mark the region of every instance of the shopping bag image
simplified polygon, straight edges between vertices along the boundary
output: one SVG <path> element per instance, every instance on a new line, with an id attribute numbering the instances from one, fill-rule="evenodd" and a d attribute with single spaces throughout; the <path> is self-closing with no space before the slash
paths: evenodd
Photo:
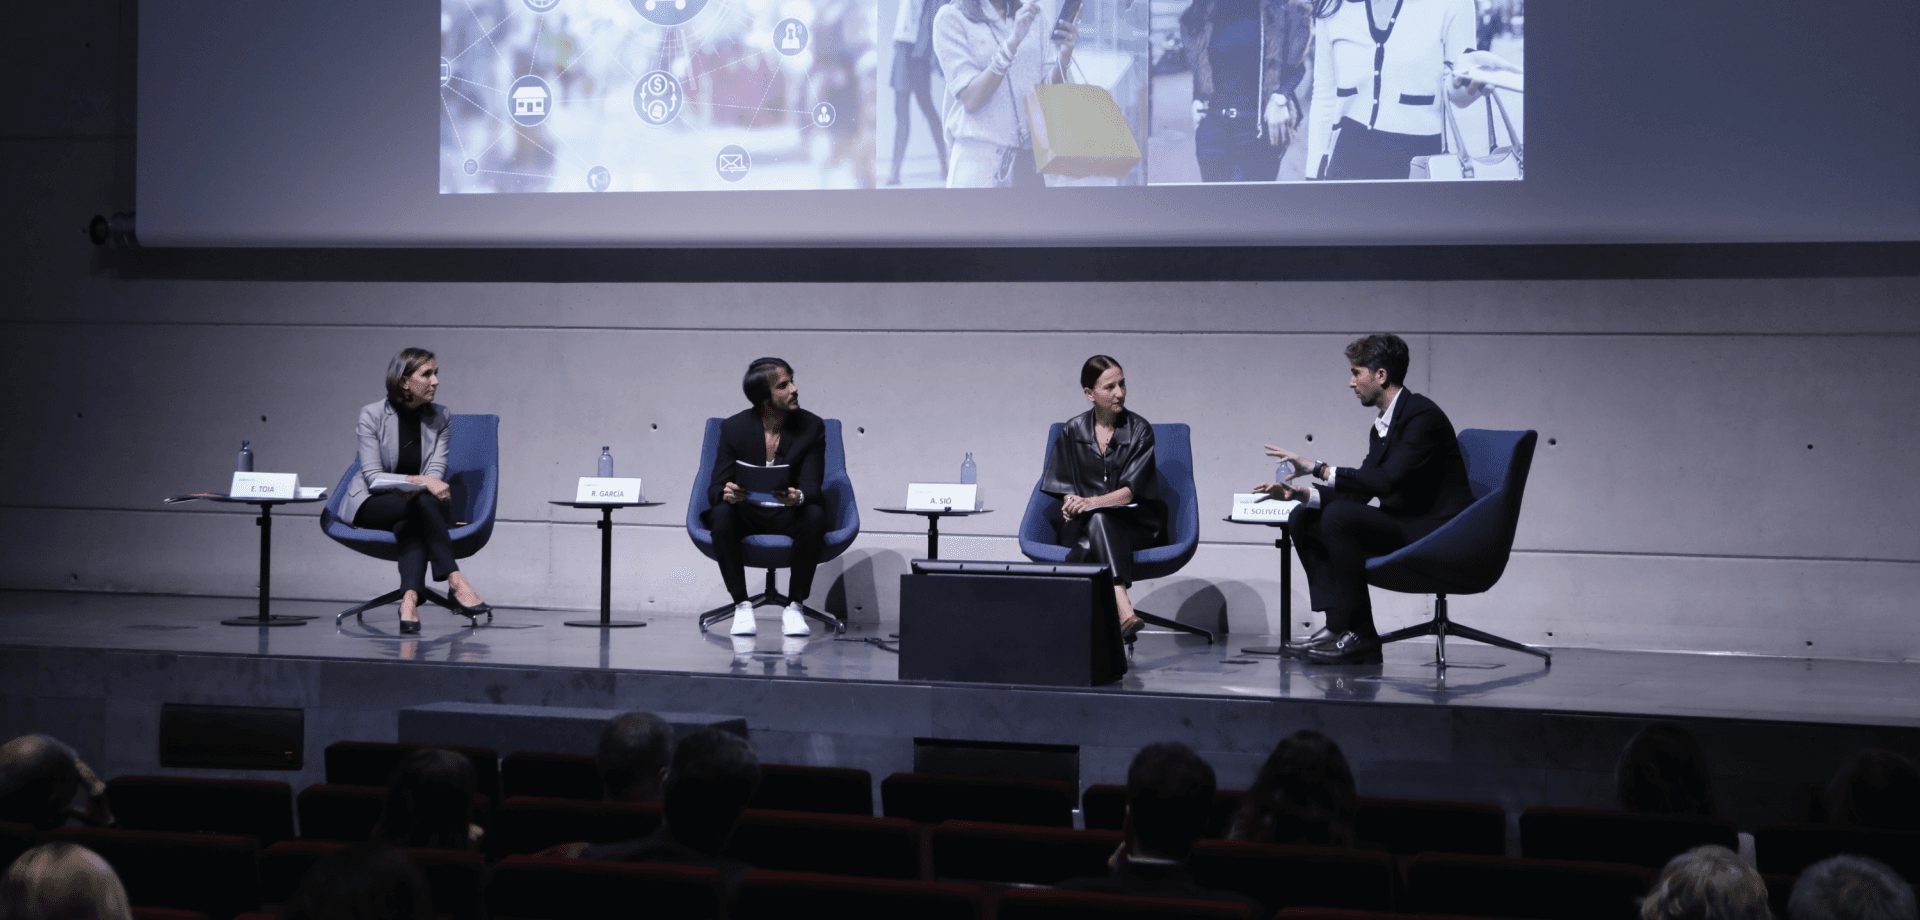
<path id="1" fill-rule="evenodd" d="M 1038 85 L 1025 101 L 1037 170 L 1043 174 L 1076 177 L 1100 176 L 1117 179 L 1126 176 L 1142 158 L 1142 153 L 1118 104 L 1104 87 L 1082 84 L 1060 83 Z"/>
<path id="2" fill-rule="evenodd" d="M 1409 179 L 1456 180 L 1519 180 L 1524 178 L 1524 145 L 1517 134 L 1503 104 L 1496 93 L 1488 95 L 1488 154 L 1479 157 L 1469 155 L 1451 105 L 1443 104 L 1445 126 L 1451 139 L 1449 152 L 1437 155 L 1413 157 L 1410 161 Z M 1493 119 L 1495 108 L 1504 122 L 1509 141 L 1506 146 L 1499 146 Z"/>

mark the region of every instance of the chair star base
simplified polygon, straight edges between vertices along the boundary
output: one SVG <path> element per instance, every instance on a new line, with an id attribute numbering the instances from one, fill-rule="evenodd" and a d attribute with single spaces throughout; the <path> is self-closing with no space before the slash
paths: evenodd
<path id="1" fill-rule="evenodd" d="M 791 603 L 791 599 L 776 590 L 774 585 L 775 569 L 767 569 L 766 590 L 747 599 L 754 607 L 769 606 L 785 607 Z M 846 622 L 838 617 L 802 604 L 801 613 L 808 618 L 819 621 L 837 634 L 845 634 Z M 701 614 L 699 620 L 699 627 L 702 633 L 707 632 L 711 624 L 733 616 L 735 604 L 731 602 Z"/>
<path id="2" fill-rule="evenodd" d="M 398 602 L 403 598 L 406 589 L 396 589 L 371 600 L 347 609 L 336 615 L 336 627 L 350 616 L 361 619 L 364 612 Z M 436 603 L 458 615 L 469 617 L 468 627 L 478 627 L 478 617 L 465 614 L 458 603 L 446 596 L 430 588 L 422 589 L 420 601 Z M 488 622 L 492 621 L 492 613 L 490 609 L 486 614 Z"/>
<path id="3" fill-rule="evenodd" d="M 1445 654 L 1446 637 L 1450 634 L 1498 647 L 1535 655 L 1551 663 L 1551 652 L 1546 649 L 1521 643 L 1453 622 L 1448 618 L 1446 594 L 1437 594 L 1436 598 L 1435 615 L 1432 620 L 1383 635 L 1378 640 L 1379 645 L 1416 637 L 1431 635 L 1436 638 L 1436 665 L 1444 669 L 1447 665 Z"/>

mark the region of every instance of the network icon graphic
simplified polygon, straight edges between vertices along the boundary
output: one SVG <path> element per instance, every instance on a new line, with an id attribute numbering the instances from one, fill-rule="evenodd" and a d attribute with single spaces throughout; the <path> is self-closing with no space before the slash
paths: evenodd
<path id="1" fill-rule="evenodd" d="M 756 188 L 831 188 L 872 186 L 871 173 L 849 165 L 843 152 L 860 130 L 874 130 L 861 98 L 873 99 L 874 75 L 871 50 L 877 28 L 874 4 L 858 1 L 815 5 L 742 0 L 441 0 L 440 99 L 440 191 L 452 194 L 611 192 L 636 192 L 739 188 L 750 172 Z"/>

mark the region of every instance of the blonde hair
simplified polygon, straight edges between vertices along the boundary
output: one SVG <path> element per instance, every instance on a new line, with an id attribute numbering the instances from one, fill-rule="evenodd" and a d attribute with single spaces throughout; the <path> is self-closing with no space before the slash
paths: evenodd
<path id="1" fill-rule="evenodd" d="M 1727 848 L 1716 845 L 1703 845 L 1675 857 L 1667 863 L 1654 887 L 1640 904 L 1640 920 L 1771 920 L 1766 885 L 1756 870 Z"/>
<path id="2" fill-rule="evenodd" d="M 126 891 L 110 866 L 93 851 L 73 843 L 52 843 L 32 848 L 18 857 L 0 880 L 0 917 L 16 920 L 132 920 Z"/>

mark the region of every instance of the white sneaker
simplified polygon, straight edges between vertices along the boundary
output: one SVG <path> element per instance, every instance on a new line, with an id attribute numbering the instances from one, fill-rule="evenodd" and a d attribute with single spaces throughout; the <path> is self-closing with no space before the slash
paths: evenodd
<path id="1" fill-rule="evenodd" d="M 754 616 L 754 608 L 750 602 L 741 602 L 735 605 L 733 617 L 729 633 L 736 636 L 751 636 L 757 634 L 757 627 Z"/>
<path id="2" fill-rule="evenodd" d="M 802 612 L 802 606 L 798 603 L 791 603 L 783 610 L 783 636 L 806 636 L 810 634 L 810 627 Z"/>

